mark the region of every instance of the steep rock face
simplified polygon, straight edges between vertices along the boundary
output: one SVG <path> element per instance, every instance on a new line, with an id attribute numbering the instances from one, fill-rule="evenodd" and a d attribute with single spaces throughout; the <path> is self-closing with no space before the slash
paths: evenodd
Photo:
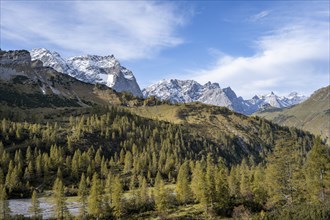
<path id="1" fill-rule="evenodd" d="M 81 81 L 94 84 L 98 83 L 106 85 L 111 88 L 119 92 L 129 92 L 136 96 L 142 97 L 142 93 L 140 89 L 132 72 L 124 67 L 123 68 L 113 55 L 107 56 L 103 56 L 91 55 L 72 57 L 65 60 L 56 52 L 52 52 L 46 49 L 40 48 L 42 49 L 33 49 L 31 52 L 32 60 L 41 60 L 44 66 L 48 66 L 53 68 L 58 71 L 69 75 Z"/>
<path id="2" fill-rule="evenodd" d="M 117 94 L 111 89 L 103 85 L 95 86 L 91 84 L 80 81 L 77 79 L 68 75 L 58 72 L 50 67 L 44 67 L 42 61 L 38 60 L 31 61 L 31 57 L 29 52 L 25 50 L 18 50 L 16 51 L 0 51 L 0 105 L 4 105 L 12 107 L 22 107 L 26 108 L 45 107 L 72 107 L 89 106 L 97 104 L 105 105 L 111 102 L 113 104 L 120 104 L 120 100 Z"/>
<path id="3" fill-rule="evenodd" d="M 261 109 L 272 108 L 282 108 L 291 106 L 299 103 L 305 100 L 306 96 L 301 96 L 294 92 L 290 93 L 288 97 L 281 97 L 274 94 L 273 92 L 267 95 L 255 96 L 249 100 L 245 100 L 241 97 L 237 97 L 236 93 L 229 87 L 227 88 L 221 89 L 218 83 L 213 83 L 209 82 L 204 85 L 202 85 L 192 80 L 183 80 L 172 79 L 168 80 L 163 80 L 144 89 L 143 92 L 144 97 L 154 96 L 162 100 L 167 100 L 173 103 L 203 102 L 202 103 L 226 107 L 237 112 L 249 115 Z"/>
<path id="4" fill-rule="evenodd" d="M 0 51 L 1 58 L 0 63 L 2 65 L 18 65 L 16 64 L 23 65 L 30 65 L 31 63 L 31 57 L 29 52 L 25 50 L 16 50 L 14 51 Z"/>
<path id="5" fill-rule="evenodd" d="M 234 92 L 229 88 L 221 89 L 218 83 L 213 83 L 209 82 L 204 85 L 202 85 L 192 80 L 182 80 L 172 79 L 170 80 L 163 80 L 146 88 L 142 91 L 144 96 L 143 97 L 154 96 L 162 100 L 167 100 L 173 103 L 180 103 L 199 102 L 220 106 L 224 106 L 241 113 L 245 113 L 244 108 L 242 101 L 245 101 L 240 97 L 238 98 Z"/>

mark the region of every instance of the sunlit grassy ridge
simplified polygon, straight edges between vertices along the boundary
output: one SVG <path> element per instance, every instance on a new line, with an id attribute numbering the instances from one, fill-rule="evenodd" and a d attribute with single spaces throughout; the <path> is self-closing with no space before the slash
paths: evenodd
<path id="1" fill-rule="evenodd" d="M 282 125 L 295 127 L 309 131 L 316 135 L 320 135 L 330 143 L 329 137 L 330 127 L 330 86 L 328 86 L 316 91 L 312 96 L 302 103 L 297 105 L 290 108 L 274 111 L 267 111 L 256 113 L 256 115 L 260 116 L 279 124 Z"/>

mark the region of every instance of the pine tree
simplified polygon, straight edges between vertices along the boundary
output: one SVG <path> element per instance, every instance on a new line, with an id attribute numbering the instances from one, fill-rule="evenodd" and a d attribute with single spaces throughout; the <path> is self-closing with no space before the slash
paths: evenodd
<path id="1" fill-rule="evenodd" d="M 308 155 L 306 163 L 305 171 L 307 186 L 307 192 L 309 196 L 310 201 L 315 204 L 322 203 L 329 199 L 328 198 L 325 190 L 330 188 L 330 157 L 325 145 L 322 144 L 319 136 L 315 141 L 314 145 Z"/>
<path id="2" fill-rule="evenodd" d="M 158 172 L 155 180 L 154 191 L 155 203 L 157 211 L 161 213 L 166 211 L 169 205 L 168 202 L 168 192 L 166 191 L 164 182 L 161 176 L 160 172 Z"/>
<path id="3" fill-rule="evenodd" d="M 98 177 L 97 173 L 94 173 L 91 185 L 88 202 L 88 213 L 96 217 L 100 217 L 102 214 L 102 190 L 100 181 L 98 178 Z"/>
<path id="4" fill-rule="evenodd" d="M 270 205 L 283 205 L 287 204 L 290 205 L 296 202 L 296 195 L 303 192 L 298 191 L 299 187 L 295 185 L 296 181 L 294 179 L 296 170 L 299 166 L 295 146 L 294 142 L 290 141 L 282 141 L 278 143 L 275 147 L 274 152 L 268 158 L 266 173 L 266 182 L 269 195 L 269 201 L 268 201 Z"/>
<path id="5" fill-rule="evenodd" d="M 82 216 L 84 218 L 87 213 L 86 211 L 87 207 L 88 191 L 85 177 L 84 173 L 82 173 L 80 181 L 78 191 L 79 201 L 81 204 L 80 211 L 80 216 Z"/>
<path id="6" fill-rule="evenodd" d="M 149 202 L 148 188 L 146 178 L 141 176 L 139 179 L 139 195 L 138 199 L 139 197 L 138 203 L 143 206 L 143 205 L 147 205 Z"/>
<path id="7" fill-rule="evenodd" d="M 110 172 L 107 176 L 105 183 L 104 192 L 104 196 L 105 204 L 107 207 L 108 210 L 111 206 L 112 189 L 113 176 Z"/>
<path id="8" fill-rule="evenodd" d="M 59 178 L 57 178 L 54 183 L 53 188 L 53 194 L 55 206 L 56 219 L 63 219 L 66 215 L 67 217 L 68 211 L 66 205 L 66 200 L 64 192 L 64 186 L 61 179 Z"/>
<path id="9" fill-rule="evenodd" d="M 4 185 L 0 185 L 0 218 L 3 219 L 7 219 L 10 215 L 11 211 L 9 207 L 9 202 L 8 204 L 6 188 Z"/>
<path id="10" fill-rule="evenodd" d="M 113 213 L 118 219 L 121 215 L 122 216 L 124 210 L 122 198 L 123 197 L 123 193 L 122 184 L 118 175 L 114 179 L 112 189 L 112 201 Z"/>
<path id="11" fill-rule="evenodd" d="M 32 194 L 31 201 L 31 207 L 30 205 L 29 211 L 34 217 L 35 218 L 36 218 L 41 215 L 42 211 L 42 209 L 40 207 L 40 203 L 37 197 L 37 193 L 35 189 Z"/>
<path id="12" fill-rule="evenodd" d="M 233 166 L 232 165 L 228 179 L 228 183 L 230 194 L 231 195 L 237 197 L 239 195 L 240 191 L 240 174 L 238 168 L 239 167 Z"/>
<path id="13" fill-rule="evenodd" d="M 220 208 L 226 207 L 226 206 L 229 202 L 230 193 L 229 192 L 228 179 L 227 181 L 228 172 L 227 168 L 225 165 L 223 160 L 220 160 L 217 167 L 215 177 L 215 182 L 216 200 L 218 207 L 222 207 Z"/>
<path id="14" fill-rule="evenodd" d="M 131 171 L 132 163 L 133 163 L 133 159 L 132 155 L 130 151 L 127 151 L 125 155 L 124 164 L 124 173 L 127 173 Z"/>
<path id="15" fill-rule="evenodd" d="M 209 204 L 213 209 L 213 205 L 216 200 L 215 175 L 216 174 L 215 170 L 215 166 L 212 160 L 211 154 L 208 154 L 207 159 L 207 164 L 205 178 L 206 188 L 205 195 L 205 199 L 206 211 L 207 211 Z"/>
<path id="16" fill-rule="evenodd" d="M 203 204 L 207 204 L 206 189 L 206 185 L 205 174 L 200 161 L 197 161 L 194 169 L 192 173 L 192 177 L 191 186 L 192 191 L 196 199 L 197 200 L 201 203 Z"/>
<path id="17" fill-rule="evenodd" d="M 265 184 L 265 172 L 264 168 L 260 165 L 259 165 L 251 172 L 254 172 L 254 177 L 252 185 L 252 190 L 254 197 L 254 201 L 262 205 L 266 203 L 267 199 L 267 190 Z"/>
<path id="18" fill-rule="evenodd" d="M 245 197 L 249 195 L 251 193 L 249 177 L 250 171 L 245 158 L 243 160 L 240 167 L 239 166 L 240 174 L 240 194 Z"/>
<path id="19" fill-rule="evenodd" d="M 189 166 L 188 161 L 185 161 L 180 167 L 177 179 L 176 188 L 176 193 L 178 201 L 184 204 L 189 203 L 192 197 L 192 190 L 191 192 L 189 177 L 190 179 L 189 170 Z"/>

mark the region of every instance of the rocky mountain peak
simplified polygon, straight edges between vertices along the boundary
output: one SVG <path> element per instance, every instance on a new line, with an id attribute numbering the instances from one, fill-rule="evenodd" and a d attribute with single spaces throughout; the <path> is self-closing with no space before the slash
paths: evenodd
<path id="1" fill-rule="evenodd" d="M 0 64 L 3 65 L 14 65 L 18 64 L 22 65 L 30 65 L 31 63 L 31 57 L 29 52 L 25 50 L 17 50 L 13 51 L 0 51 L 1 58 L 0 60 Z"/>
<path id="2" fill-rule="evenodd" d="M 67 59 L 63 59 L 58 52 L 52 52 L 48 50 L 43 48 L 31 50 L 32 60 L 41 60 L 44 66 L 48 66 L 53 68 L 58 71 L 76 78 L 81 81 L 93 84 L 103 84 L 119 92 L 129 92 L 136 96 L 142 97 L 142 93 L 140 89 L 132 72 L 124 67 L 122 67 L 117 59 L 112 55 L 105 56 L 93 55 L 88 55 L 71 57 Z"/>
<path id="3" fill-rule="evenodd" d="M 220 106 L 224 106 L 237 112 L 249 115 L 261 109 L 273 107 L 280 108 L 286 107 L 300 103 L 304 100 L 303 96 L 297 94 L 291 93 L 293 95 L 286 97 L 277 96 L 273 91 L 269 94 L 260 96 L 255 95 L 251 100 L 245 100 L 241 97 L 238 97 L 231 87 L 221 89 L 218 83 L 207 82 L 206 84 L 202 85 L 195 81 L 191 80 L 183 80 L 171 79 L 169 80 L 163 80 L 148 87 L 143 90 L 143 94 L 145 97 L 154 96 L 162 100 L 167 100 L 173 103 L 180 102 L 184 103 L 191 102 L 200 102 Z"/>

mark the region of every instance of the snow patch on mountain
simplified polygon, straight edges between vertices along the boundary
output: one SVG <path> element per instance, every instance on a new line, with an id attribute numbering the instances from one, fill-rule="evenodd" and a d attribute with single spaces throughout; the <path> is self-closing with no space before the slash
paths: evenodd
<path id="1" fill-rule="evenodd" d="M 241 97 L 237 97 L 235 93 L 229 88 L 221 89 L 218 83 L 213 83 L 209 82 L 204 85 L 202 85 L 195 81 L 191 80 L 183 80 L 172 79 L 168 80 L 163 80 L 146 88 L 142 91 L 144 96 L 145 97 L 154 96 L 162 100 L 166 100 L 174 103 L 178 103 L 201 102 L 207 104 L 215 105 L 220 106 L 224 106 L 241 113 L 245 113 L 244 110 L 242 101 L 244 101 Z"/>
<path id="2" fill-rule="evenodd" d="M 163 80 L 142 90 L 144 97 L 154 96 L 162 100 L 166 100 L 175 103 L 179 103 L 200 102 L 219 106 L 223 106 L 240 113 L 248 115 L 252 114 L 257 111 L 269 107 L 282 108 L 291 106 L 299 103 L 305 100 L 307 98 L 296 93 L 290 93 L 288 97 L 282 97 L 275 95 L 272 91 L 270 94 L 259 96 L 255 96 L 249 100 L 245 100 L 241 97 L 237 97 L 236 93 L 229 87 L 221 89 L 219 84 L 209 82 L 204 85 L 202 85 L 195 81 L 191 80 L 185 80 L 170 79 L 166 80 Z"/>
<path id="3" fill-rule="evenodd" d="M 142 93 L 140 89 L 132 72 L 124 67 L 121 66 L 119 62 L 113 55 L 105 56 L 92 55 L 80 56 L 72 57 L 65 60 L 56 52 L 52 52 L 48 50 L 43 48 L 35 49 L 30 51 L 31 56 L 33 60 L 38 60 L 42 61 L 44 66 L 52 67 L 57 71 L 62 73 L 67 74 L 81 81 L 88 83 L 95 84 L 97 83 L 106 85 L 110 87 L 119 92 L 129 92 L 136 96 L 142 97 Z"/>

